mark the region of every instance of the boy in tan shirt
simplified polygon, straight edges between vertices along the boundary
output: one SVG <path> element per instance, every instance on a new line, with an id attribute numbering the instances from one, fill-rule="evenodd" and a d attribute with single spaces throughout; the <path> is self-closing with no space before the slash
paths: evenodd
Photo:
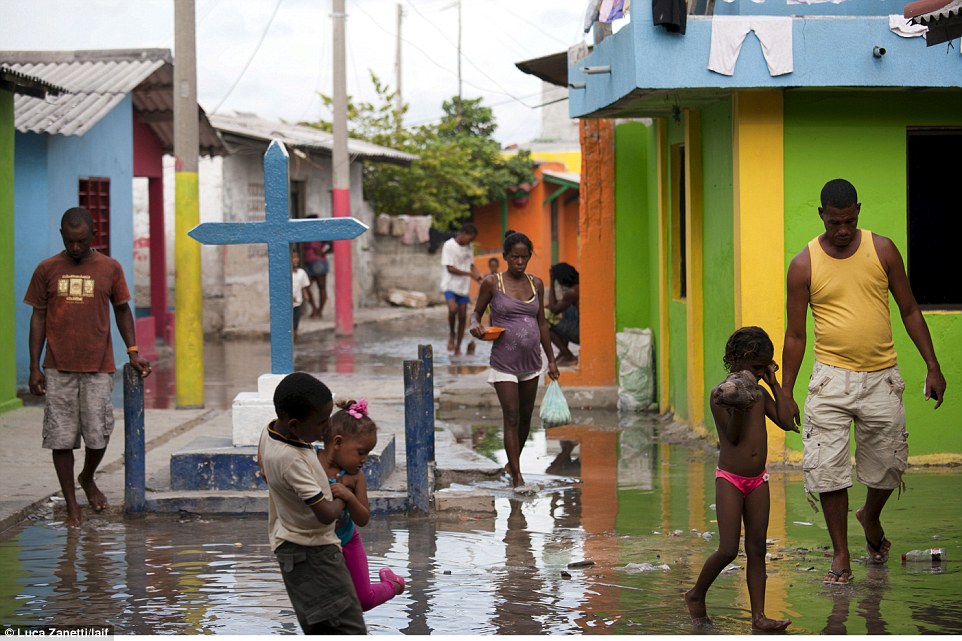
<path id="1" fill-rule="evenodd" d="M 367 634 L 362 611 L 335 532 L 335 521 L 344 509 L 344 502 L 333 497 L 327 477 L 310 443 L 319 439 L 332 414 L 333 398 L 327 386 L 306 372 L 295 372 L 285 377 L 277 387 L 273 398 L 277 418 L 267 426 L 261 436 L 258 448 L 258 462 L 261 475 L 269 486 L 269 534 L 271 547 L 277 557 L 288 594 L 304 634 Z"/>

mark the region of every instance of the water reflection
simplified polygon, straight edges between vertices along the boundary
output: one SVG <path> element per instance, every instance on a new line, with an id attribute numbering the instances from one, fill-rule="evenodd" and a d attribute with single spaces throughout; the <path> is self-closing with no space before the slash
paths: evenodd
<path id="1" fill-rule="evenodd" d="M 563 468 L 563 476 L 541 475 L 547 488 L 534 497 L 516 498 L 501 481 L 491 484 L 499 513 L 490 519 L 450 515 L 377 518 L 364 531 L 372 571 L 391 566 L 408 579 L 408 591 L 366 614 L 372 634 L 668 634 L 693 632 L 679 594 L 693 582 L 702 563 L 716 545 L 703 534 L 716 532 L 712 487 L 713 452 L 658 443 L 651 425 L 612 427 L 581 425 L 534 432 L 527 461 L 532 471 Z M 296 633 L 298 629 L 267 541 L 264 516 L 203 518 L 186 514 L 181 518 L 152 515 L 141 519 L 92 518 L 80 531 L 61 528 L 51 514 L 10 532 L 0 543 L 0 610 L 6 623 L 112 623 L 119 633 Z M 767 601 L 770 614 L 794 618 L 793 631 L 814 634 L 905 634 L 962 632 L 962 568 L 949 562 L 936 567 L 899 563 L 895 552 L 886 567 L 860 564 L 857 528 L 850 527 L 856 582 L 849 586 L 823 586 L 820 580 L 829 561 L 827 531 L 805 502 L 800 473 L 775 472 L 771 479 L 773 504 Z M 908 477 L 910 492 L 887 509 L 886 531 L 897 551 L 926 547 L 935 537 L 951 558 L 961 558 L 958 518 L 962 504 L 962 479 L 956 474 L 912 472 Z M 718 634 L 748 633 L 749 607 L 741 556 L 734 569 L 719 576 L 708 597 Z M 646 563 L 670 570 L 636 571 Z M 594 563 L 586 567 L 568 567 L 583 559 Z M 861 499 L 853 489 L 852 505 Z"/>

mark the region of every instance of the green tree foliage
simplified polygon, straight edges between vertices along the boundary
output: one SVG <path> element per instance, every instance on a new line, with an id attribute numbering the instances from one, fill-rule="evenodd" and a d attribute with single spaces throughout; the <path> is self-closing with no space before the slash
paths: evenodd
<path id="1" fill-rule="evenodd" d="M 482 99 L 460 99 L 456 97 L 442 104 L 443 115 L 439 123 L 405 129 L 400 125 L 407 106 L 399 113 L 395 107 L 396 93 L 371 72 L 377 98 L 375 102 L 358 102 L 348 99 L 348 130 L 351 137 L 416 155 L 420 158 L 409 167 L 367 161 L 364 167 L 364 195 L 378 213 L 399 214 L 432 214 L 435 228 L 446 230 L 469 216 L 471 207 L 501 201 L 510 187 L 534 183 L 533 164 L 526 150 L 508 158 L 502 158 L 500 146 L 492 137 L 497 126 L 491 109 L 482 105 Z M 332 131 L 332 124 L 328 119 L 304 124 L 327 131 Z M 332 98 L 322 94 L 322 101 L 329 110 L 332 105 Z"/>

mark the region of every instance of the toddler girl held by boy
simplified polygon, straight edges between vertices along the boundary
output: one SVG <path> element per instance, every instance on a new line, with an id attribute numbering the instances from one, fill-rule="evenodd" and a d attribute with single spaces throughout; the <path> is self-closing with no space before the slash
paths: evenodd
<path id="1" fill-rule="evenodd" d="M 371 584 L 368 562 L 359 531 L 371 518 L 365 478 L 362 468 L 368 455 L 377 444 L 377 426 L 369 416 L 367 403 L 364 399 L 338 402 L 339 410 L 332 416 L 322 437 L 324 448 L 317 451 L 317 457 L 325 471 L 334 497 L 343 501 L 346 507 L 337 520 L 335 531 L 340 540 L 344 558 L 363 610 L 367 611 L 389 600 L 404 590 L 405 581 L 386 566 L 379 571 L 380 583 Z"/>

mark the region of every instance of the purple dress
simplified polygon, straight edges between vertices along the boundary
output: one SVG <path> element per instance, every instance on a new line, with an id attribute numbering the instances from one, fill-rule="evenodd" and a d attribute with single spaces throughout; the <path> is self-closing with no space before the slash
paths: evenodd
<path id="1" fill-rule="evenodd" d="M 490 361 L 491 367 L 498 371 L 517 375 L 539 372 L 542 368 L 540 328 L 538 322 L 538 313 L 541 303 L 531 276 L 527 274 L 532 290 L 532 298 L 527 301 L 521 301 L 504 293 L 502 274 L 498 273 L 498 285 L 490 303 L 492 326 L 500 326 L 505 330 L 492 346 Z"/>

